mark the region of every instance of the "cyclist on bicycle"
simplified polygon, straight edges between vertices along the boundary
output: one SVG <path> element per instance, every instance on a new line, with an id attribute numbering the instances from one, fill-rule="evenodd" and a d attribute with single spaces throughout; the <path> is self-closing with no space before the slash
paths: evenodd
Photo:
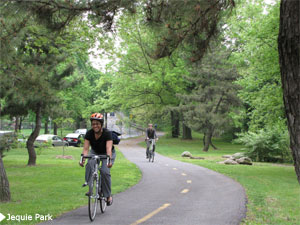
<path id="1" fill-rule="evenodd" d="M 83 150 L 83 155 L 88 155 L 90 146 L 91 146 L 91 150 L 90 154 L 97 155 L 109 155 L 111 160 L 107 165 L 107 159 L 103 160 L 102 165 L 100 169 L 101 177 L 101 183 L 103 195 L 107 198 L 107 204 L 108 206 L 112 204 L 111 187 L 111 180 L 110 169 L 114 162 L 116 156 L 115 151 L 113 146 L 112 135 L 111 131 L 103 127 L 104 119 L 102 114 L 98 113 L 93 113 L 90 118 L 92 128 L 86 133 L 85 138 Z M 93 170 L 95 164 L 95 160 L 88 160 L 86 167 L 85 179 L 86 181 L 83 186 L 90 184 L 91 180 L 90 180 Z M 84 158 L 81 164 L 80 162 L 80 166 L 84 167 L 85 160 Z M 90 195 L 89 191 L 86 195 Z"/>
<path id="2" fill-rule="evenodd" d="M 154 129 L 152 124 L 148 124 L 148 128 L 146 130 L 146 139 L 147 145 L 146 154 L 146 158 L 149 158 L 149 153 L 150 143 L 151 145 L 150 139 L 154 139 L 158 140 L 156 133 L 156 130 Z M 153 153 L 155 150 L 155 143 L 153 147 Z"/>

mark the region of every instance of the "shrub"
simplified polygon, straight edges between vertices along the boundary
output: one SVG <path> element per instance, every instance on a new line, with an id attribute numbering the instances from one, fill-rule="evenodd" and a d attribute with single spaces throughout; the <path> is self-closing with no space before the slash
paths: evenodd
<path id="1" fill-rule="evenodd" d="M 0 153 L 1 157 L 3 157 L 3 153 L 6 149 L 7 151 L 10 150 L 13 146 L 14 144 L 15 146 L 16 140 L 16 136 L 14 132 L 8 132 L 4 133 L 1 133 L 0 136 Z"/>
<path id="2" fill-rule="evenodd" d="M 288 131 L 276 126 L 270 128 L 258 130 L 257 132 L 250 132 L 238 134 L 239 138 L 234 141 L 240 143 L 246 146 L 245 151 L 246 149 L 246 155 L 254 161 L 265 162 L 291 162 L 292 160 L 291 154 L 289 146 L 289 138 Z"/>

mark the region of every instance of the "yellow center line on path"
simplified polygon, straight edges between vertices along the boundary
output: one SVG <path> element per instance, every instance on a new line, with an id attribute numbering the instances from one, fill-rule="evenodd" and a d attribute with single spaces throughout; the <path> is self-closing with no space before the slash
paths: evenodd
<path id="1" fill-rule="evenodd" d="M 171 205 L 170 203 L 167 203 L 163 205 L 157 209 L 150 213 L 144 217 L 131 224 L 132 225 L 137 225 L 146 221 L 161 211 L 165 209 Z"/>
<path id="2" fill-rule="evenodd" d="M 189 189 L 185 189 L 180 192 L 183 193 L 183 194 L 189 192 Z"/>
<path id="3" fill-rule="evenodd" d="M 181 174 L 182 176 L 186 176 L 188 174 L 182 173 Z"/>
<path id="4" fill-rule="evenodd" d="M 192 180 L 187 180 L 187 183 L 192 183 Z"/>
<path id="5" fill-rule="evenodd" d="M 177 168 L 173 168 L 173 170 L 179 170 Z"/>

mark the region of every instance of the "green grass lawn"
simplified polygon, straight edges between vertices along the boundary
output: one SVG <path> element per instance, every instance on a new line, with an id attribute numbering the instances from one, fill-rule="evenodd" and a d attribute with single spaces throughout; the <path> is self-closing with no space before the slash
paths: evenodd
<path id="1" fill-rule="evenodd" d="M 300 224 L 300 187 L 297 181 L 293 165 L 283 164 L 259 163 L 255 163 L 251 166 L 241 165 L 227 165 L 217 164 L 218 161 L 224 161 L 221 156 L 227 154 L 233 154 L 241 151 L 242 146 L 224 142 L 219 139 L 214 139 L 213 143 L 218 147 L 218 151 L 210 149 L 207 153 L 202 151 L 202 137 L 197 134 L 195 139 L 188 141 L 163 137 L 157 142 L 157 152 L 171 158 L 205 167 L 229 176 L 236 180 L 245 188 L 248 199 L 247 210 L 247 216 L 242 224 L 255 224 L 260 225 L 271 224 L 277 225 Z M 187 159 L 180 156 L 183 151 L 190 151 L 193 156 L 200 156 L 206 158 L 203 160 Z"/>
<path id="2" fill-rule="evenodd" d="M 78 164 L 82 148 L 69 147 L 65 149 L 65 155 L 71 155 L 75 159 L 57 159 L 56 155 L 62 155 L 62 147 L 51 147 L 47 149 L 43 149 L 37 157 L 37 166 L 31 167 L 26 166 L 28 159 L 27 151 L 25 148 L 13 149 L 5 153 L 6 156 L 3 159 L 6 171 L 10 184 L 10 189 L 12 196 L 12 201 L 8 203 L 0 203 L 0 212 L 5 215 L 9 214 L 16 215 L 21 215 L 50 214 L 56 217 L 63 213 L 87 204 L 87 198 L 84 194 L 88 191 L 87 187 L 83 188 L 81 186 L 84 182 L 84 177 L 85 169 Z M 112 193 L 114 194 L 125 190 L 138 182 L 141 177 L 141 173 L 136 166 L 125 159 L 121 152 L 118 151 L 115 163 L 111 170 L 112 178 Z M 22 221 L 21 224 L 37 224 L 39 220 Z M 6 221 L 6 224 L 20 224 L 20 223 Z M 88 218 L 88 211 L 86 215 Z"/>

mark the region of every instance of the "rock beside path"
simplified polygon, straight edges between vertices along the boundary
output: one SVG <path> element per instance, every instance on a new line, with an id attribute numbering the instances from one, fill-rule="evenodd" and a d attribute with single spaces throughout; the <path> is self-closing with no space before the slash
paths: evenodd
<path id="1" fill-rule="evenodd" d="M 188 151 L 184 151 L 181 155 L 181 157 L 192 157 L 192 154 Z"/>
<path id="2" fill-rule="evenodd" d="M 193 156 L 192 155 L 189 151 L 184 151 L 181 155 L 181 157 L 189 157 L 191 159 L 205 159 L 203 157 L 199 157 Z"/>
<path id="3" fill-rule="evenodd" d="M 253 164 L 251 159 L 250 158 L 245 156 L 244 153 L 236 153 L 232 155 L 223 155 L 222 158 L 226 158 L 226 160 L 221 162 L 216 162 L 220 164 L 233 165 L 241 164 L 246 165 L 251 165 Z"/>

